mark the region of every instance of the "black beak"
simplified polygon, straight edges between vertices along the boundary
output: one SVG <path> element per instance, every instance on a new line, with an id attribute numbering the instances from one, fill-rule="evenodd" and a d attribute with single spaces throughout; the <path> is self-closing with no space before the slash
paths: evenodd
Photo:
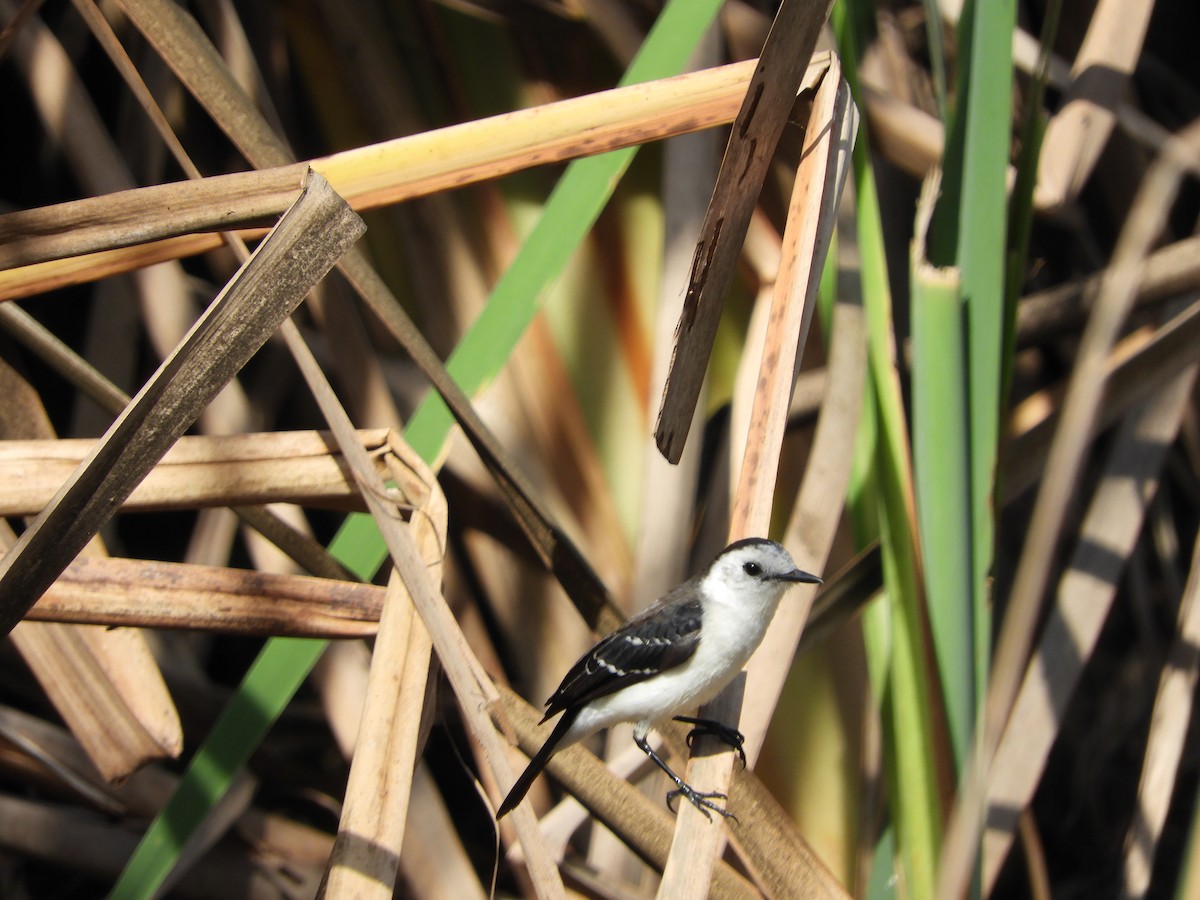
<path id="1" fill-rule="evenodd" d="M 805 583 L 822 584 L 823 580 L 817 576 L 794 568 L 791 572 L 778 576 L 778 580 L 786 581 L 796 583 Z"/>

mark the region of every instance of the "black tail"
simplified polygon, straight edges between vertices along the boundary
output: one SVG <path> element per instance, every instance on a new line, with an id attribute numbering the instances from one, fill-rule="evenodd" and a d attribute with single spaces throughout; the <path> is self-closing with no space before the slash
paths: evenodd
<path id="1" fill-rule="evenodd" d="M 497 811 L 496 818 L 498 820 L 511 811 L 521 802 L 536 778 L 546 766 L 559 744 L 579 713 L 579 708 L 565 710 L 546 741 L 514 784 Z"/>

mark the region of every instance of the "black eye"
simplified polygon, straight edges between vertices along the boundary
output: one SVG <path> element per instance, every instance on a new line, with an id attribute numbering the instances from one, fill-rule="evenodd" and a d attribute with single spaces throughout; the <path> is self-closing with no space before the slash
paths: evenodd
<path id="1" fill-rule="evenodd" d="M 752 577 L 758 577 L 762 572 L 761 566 L 755 562 L 748 562 L 743 565 L 743 571 L 748 575 Z"/>

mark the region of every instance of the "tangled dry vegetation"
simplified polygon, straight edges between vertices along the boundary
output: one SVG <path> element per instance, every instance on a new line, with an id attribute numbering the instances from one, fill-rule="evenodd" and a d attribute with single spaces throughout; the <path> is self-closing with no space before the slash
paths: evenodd
<path id="1" fill-rule="evenodd" d="M 976 872 L 985 897 L 1200 896 L 1193 696 L 1200 659 L 1200 444 L 1194 392 L 1200 355 L 1200 75 L 1192 0 L 783 0 L 236 1 L 0 0 L 0 541 L 0 613 L 10 637 L 0 652 L 0 896 L 17 898 L 202 897 L 766 896 L 959 898 Z M 524 804 L 497 829 L 491 810 L 544 736 L 535 707 L 594 637 L 701 566 L 732 536 L 770 533 L 827 583 L 794 591 L 745 677 L 709 711 L 746 733 L 749 769 L 665 730 L 661 747 L 705 790 L 727 787 L 737 824 L 712 827 L 691 808 L 669 815 L 660 778 L 623 733 L 561 754 Z"/>

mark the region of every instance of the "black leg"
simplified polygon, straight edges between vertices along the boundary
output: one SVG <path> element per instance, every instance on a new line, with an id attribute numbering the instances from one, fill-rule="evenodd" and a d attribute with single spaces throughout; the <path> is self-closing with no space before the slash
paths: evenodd
<path id="1" fill-rule="evenodd" d="M 687 744 L 690 749 L 694 741 L 699 736 L 710 735 L 717 738 L 737 752 L 744 770 L 747 766 L 747 762 L 744 750 L 744 737 L 740 731 L 715 720 L 688 716 L 676 716 L 673 720 L 695 726 L 689 733 L 687 737 Z"/>
<path id="2" fill-rule="evenodd" d="M 666 800 L 669 809 L 674 812 L 672 801 L 679 796 L 685 797 L 711 822 L 710 810 L 738 823 L 737 817 L 711 801 L 715 799 L 727 799 L 727 795 L 718 792 L 706 793 L 700 792 L 683 781 L 650 746 L 644 735 L 640 735 L 635 729 L 634 740 L 638 747 L 676 784 L 677 788 L 668 793 Z"/>

